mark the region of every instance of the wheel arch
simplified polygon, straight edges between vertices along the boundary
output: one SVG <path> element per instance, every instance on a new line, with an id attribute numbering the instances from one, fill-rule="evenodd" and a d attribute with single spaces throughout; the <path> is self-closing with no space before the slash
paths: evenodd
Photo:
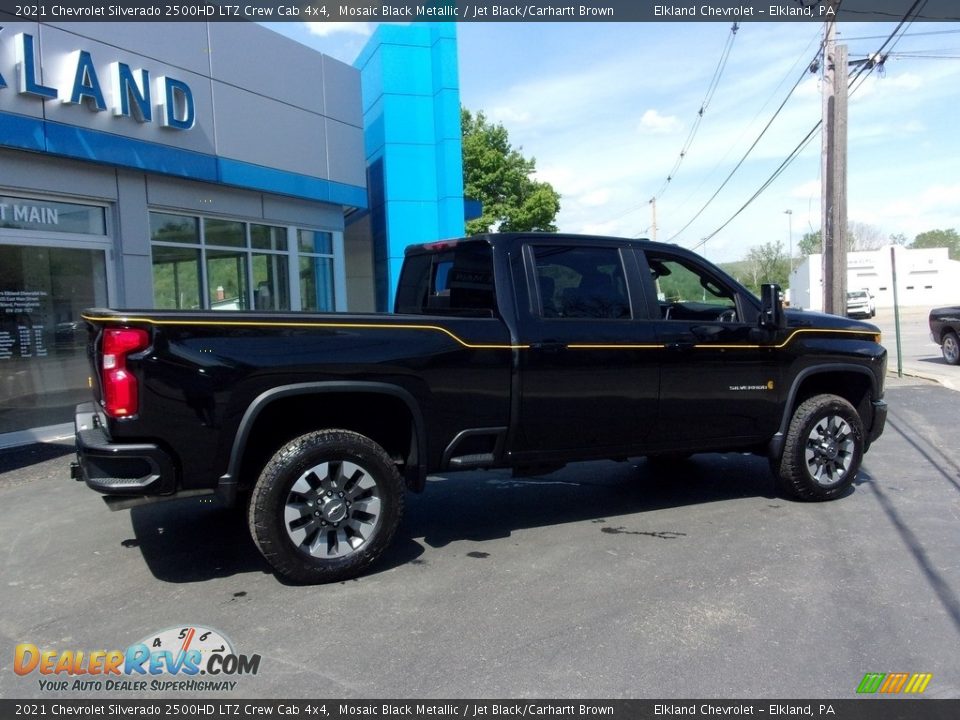
<path id="1" fill-rule="evenodd" d="M 872 415 L 871 398 L 880 398 L 880 391 L 875 374 L 867 367 L 838 363 L 832 363 L 808 368 L 800 372 L 792 383 L 786 399 L 780 425 L 777 432 L 769 443 L 768 452 L 771 459 L 779 459 L 782 455 L 787 431 L 794 413 L 799 405 L 809 398 L 819 394 L 832 394 L 846 399 L 858 412 L 865 428 L 869 429 L 872 423 Z"/>
<path id="2" fill-rule="evenodd" d="M 417 493 L 424 488 L 426 473 L 426 435 L 422 413 L 414 396 L 406 389 L 389 383 L 344 381 L 297 383 L 275 387 L 260 394 L 248 406 L 238 426 L 232 446 L 226 472 L 219 478 L 217 493 L 226 504 L 233 504 L 239 490 L 251 486 L 256 477 L 251 477 L 279 447 L 300 434 L 325 427 L 349 430 L 368 436 L 390 453 L 401 456 L 405 469 L 404 475 L 408 487 Z M 300 417 L 298 410 L 316 396 L 323 396 L 324 404 L 320 419 L 315 421 L 270 422 L 276 418 Z M 340 415 L 347 402 L 359 396 L 372 405 L 371 411 L 380 411 L 380 419 L 367 423 L 358 422 L 355 410 Z M 258 430 L 266 433 L 263 442 L 252 442 Z"/>

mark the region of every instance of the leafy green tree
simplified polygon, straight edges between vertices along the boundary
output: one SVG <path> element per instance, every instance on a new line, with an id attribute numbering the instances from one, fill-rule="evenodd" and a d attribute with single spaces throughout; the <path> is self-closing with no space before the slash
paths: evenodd
<path id="1" fill-rule="evenodd" d="M 960 236 L 955 229 L 951 229 L 943 230 L 939 229 L 924 232 L 917 235 L 910 247 L 913 248 L 932 248 L 947 247 L 949 250 L 949 258 L 955 260 L 960 259 Z"/>
<path id="2" fill-rule="evenodd" d="M 798 250 L 803 257 L 822 252 L 822 236 L 820 230 L 813 232 L 808 232 L 804 234 L 799 244 Z"/>
<path id="3" fill-rule="evenodd" d="M 846 239 L 847 251 L 863 251 L 879 249 L 891 243 L 897 243 L 896 236 L 885 237 L 879 228 L 865 223 L 857 222 L 849 222 L 847 226 Z M 822 252 L 822 231 L 818 231 L 805 233 L 799 244 L 799 252 L 803 257 Z"/>
<path id="4" fill-rule="evenodd" d="M 789 258 L 784 251 L 782 242 L 778 241 L 750 248 L 745 262 L 747 275 L 745 285 L 753 292 L 758 294 L 762 283 L 777 283 L 783 288 L 788 287 L 789 277 Z"/>
<path id="5" fill-rule="evenodd" d="M 549 183 L 533 179 L 536 167 L 534 158 L 525 158 L 518 149 L 511 146 L 507 131 L 500 122 L 495 125 L 488 121 L 483 112 L 472 113 L 461 107 L 464 184 L 464 196 L 481 201 L 483 208 L 483 216 L 467 223 L 467 234 L 495 231 L 556 231 L 555 219 L 560 207 L 560 196 Z"/>

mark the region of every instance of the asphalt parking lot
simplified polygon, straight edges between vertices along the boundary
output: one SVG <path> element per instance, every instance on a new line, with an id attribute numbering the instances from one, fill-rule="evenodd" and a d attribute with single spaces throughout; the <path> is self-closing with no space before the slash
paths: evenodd
<path id="1" fill-rule="evenodd" d="M 957 454 L 956 393 L 929 383 L 893 380 L 887 392 L 892 414 L 886 433 L 869 453 L 857 485 L 847 497 L 825 505 L 792 502 L 776 497 L 765 459 L 738 455 L 698 456 L 668 471 L 656 471 L 643 460 L 580 464 L 541 478 L 515 479 L 505 472 L 478 472 L 432 479 L 424 496 L 412 497 L 395 544 L 373 573 L 348 583 L 299 588 L 280 583 L 259 558 L 240 515 L 189 499 L 110 513 L 97 496 L 69 478 L 70 445 L 44 445 L 0 453 L 0 537 L 4 538 L 0 598 L 0 697 L 117 697 L 118 692 L 43 692 L 36 672 L 20 678 L 12 669 L 16 643 L 60 650 L 122 649 L 163 629 L 190 625 L 219 629 L 240 653 L 262 655 L 258 675 L 237 678 L 233 697 L 318 698 L 649 697 L 850 698 L 866 672 L 932 672 L 927 697 L 960 697 L 960 461 Z"/>

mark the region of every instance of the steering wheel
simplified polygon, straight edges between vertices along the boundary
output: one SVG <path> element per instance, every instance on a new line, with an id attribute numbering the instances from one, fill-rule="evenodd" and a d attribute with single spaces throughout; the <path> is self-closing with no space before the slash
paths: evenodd
<path id="1" fill-rule="evenodd" d="M 733 308 L 729 308 L 724 310 L 718 315 L 717 320 L 724 323 L 736 322 L 737 318 L 737 311 Z"/>

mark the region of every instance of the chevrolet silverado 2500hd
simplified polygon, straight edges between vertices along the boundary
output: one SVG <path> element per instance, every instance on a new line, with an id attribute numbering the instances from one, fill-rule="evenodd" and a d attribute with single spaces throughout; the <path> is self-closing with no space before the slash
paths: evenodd
<path id="1" fill-rule="evenodd" d="M 536 474 L 572 461 L 635 456 L 668 457 L 704 452 L 747 451 L 766 455 L 783 491 L 802 500 L 829 500 L 843 495 L 855 479 L 863 454 L 883 430 L 886 414 L 883 391 L 886 355 L 876 326 L 846 318 L 783 309 L 777 287 L 769 284 L 758 299 L 716 266 L 677 246 L 614 238 L 507 233 L 434 243 L 407 249 L 393 314 L 324 314 L 91 309 L 86 312 L 95 401 L 76 408 L 78 460 L 73 473 L 115 507 L 206 493 L 246 508 L 255 544 L 279 574 L 304 583 L 351 578 L 367 568 L 389 544 L 403 512 L 406 490 L 422 491 L 428 474 L 480 468 L 511 468 Z"/>

